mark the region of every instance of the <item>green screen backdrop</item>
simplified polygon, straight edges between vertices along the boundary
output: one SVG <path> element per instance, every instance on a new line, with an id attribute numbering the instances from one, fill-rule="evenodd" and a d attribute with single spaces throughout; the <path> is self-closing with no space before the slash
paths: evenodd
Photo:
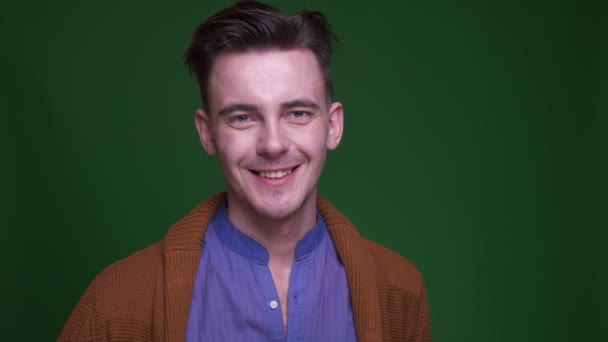
<path id="1" fill-rule="evenodd" d="M 607 339 L 606 289 L 608 208 L 607 167 L 608 137 L 608 12 L 602 2 L 568 1 L 380 1 L 312 0 L 271 2 L 289 13 L 304 8 L 324 11 L 341 39 L 333 67 L 336 96 L 345 106 L 345 136 L 339 149 L 330 153 L 319 189 L 368 237 L 413 260 L 428 284 L 434 341 L 594 341 Z M 200 105 L 196 84 L 183 65 L 182 56 L 195 26 L 229 1 L 42 1 L 4 3 L 0 12 L 2 47 L 1 61 L 2 231 L 2 341 L 54 341 L 75 304 L 95 275 L 108 265 L 162 238 L 169 227 L 202 200 L 224 188 L 216 159 L 208 157 L 201 148 L 193 125 L 193 113 Z"/>

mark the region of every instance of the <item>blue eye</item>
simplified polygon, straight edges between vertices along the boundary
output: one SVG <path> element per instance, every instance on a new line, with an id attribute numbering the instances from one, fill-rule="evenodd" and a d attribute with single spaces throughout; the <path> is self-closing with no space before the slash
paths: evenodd
<path id="1" fill-rule="evenodd" d="M 246 115 L 237 115 L 234 119 L 235 121 L 240 122 L 245 122 L 250 118 Z"/>
<path id="2" fill-rule="evenodd" d="M 307 115 L 307 113 L 303 111 L 296 111 L 292 112 L 292 115 L 296 118 L 301 118 Z"/>
<path id="3" fill-rule="evenodd" d="M 247 114 L 236 114 L 228 117 L 226 121 L 228 125 L 229 125 L 234 128 L 242 129 L 250 127 L 256 122 L 256 119 L 255 115 Z"/>

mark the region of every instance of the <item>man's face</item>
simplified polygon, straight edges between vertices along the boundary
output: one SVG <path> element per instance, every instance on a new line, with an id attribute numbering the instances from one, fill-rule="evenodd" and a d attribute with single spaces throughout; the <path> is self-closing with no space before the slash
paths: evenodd
<path id="1" fill-rule="evenodd" d="M 315 208 L 316 188 L 326 157 L 326 151 L 337 147 L 341 139 L 343 124 L 342 104 L 338 103 L 327 104 L 322 73 L 314 54 L 308 49 L 287 50 L 271 50 L 221 54 L 216 60 L 210 74 L 208 90 L 208 111 L 198 110 L 196 114 L 196 123 L 204 148 L 210 155 L 217 154 L 227 183 L 227 191 L 231 212 L 246 213 L 269 219 L 280 220 L 295 216 L 307 209 Z"/>

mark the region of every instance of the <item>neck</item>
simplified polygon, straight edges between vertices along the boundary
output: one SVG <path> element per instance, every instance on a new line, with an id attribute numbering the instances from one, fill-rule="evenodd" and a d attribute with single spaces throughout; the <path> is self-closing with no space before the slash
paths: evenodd
<path id="1" fill-rule="evenodd" d="M 267 249 L 271 262 L 277 264 L 291 265 L 295 259 L 295 252 L 297 244 L 305 234 L 315 226 L 316 222 L 316 197 L 311 195 L 313 201 L 305 201 L 304 205 L 294 213 L 284 218 L 273 218 L 261 215 L 251 208 L 243 208 L 239 206 L 237 201 L 230 201 L 230 196 L 228 196 L 228 216 L 235 226 L 244 233 L 262 245 Z"/>

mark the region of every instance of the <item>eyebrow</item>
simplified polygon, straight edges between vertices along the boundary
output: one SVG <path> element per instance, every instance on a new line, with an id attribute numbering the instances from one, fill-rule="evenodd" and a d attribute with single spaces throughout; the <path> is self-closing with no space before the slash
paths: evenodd
<path id="1" fill-rule="evenodd" d="M 281 108 L 285 109 L 289 109 L 297 107 L 305 107 L 310 108 L 316 111 L 320 110 L 320 106 L 316 103 L 313 101 L 306 99 L 296 99 L 291 101 L 285 102 L 281 104 Z"/>
<path id="2" fill-rule="evenodd" d="M 234 103 L 226 106 L 219 110 L 218 115 L 219 116 L 223 116 L 231 113 L 236 111 L 253 112 L 257 112 L 258 110 L 257 106 L 251 104 L 241 103 Z"/>
<path id="3" fill-rule="evenodd" d="M 251 112 L 258 112 L 258 108 L 256 105 L 244 103 L 234 103 L 226 106 L 220 109 L 217 116 L 224 116 L 236 111 Z M 316 111 L 320 110 L 320 106 L 315 102 L 311 100 L 303 98 L 304 99 L 297 99 L 282 103 L 280 107 L 284 110 L 298 107 L 303 107 L 310 108 Z"/>

